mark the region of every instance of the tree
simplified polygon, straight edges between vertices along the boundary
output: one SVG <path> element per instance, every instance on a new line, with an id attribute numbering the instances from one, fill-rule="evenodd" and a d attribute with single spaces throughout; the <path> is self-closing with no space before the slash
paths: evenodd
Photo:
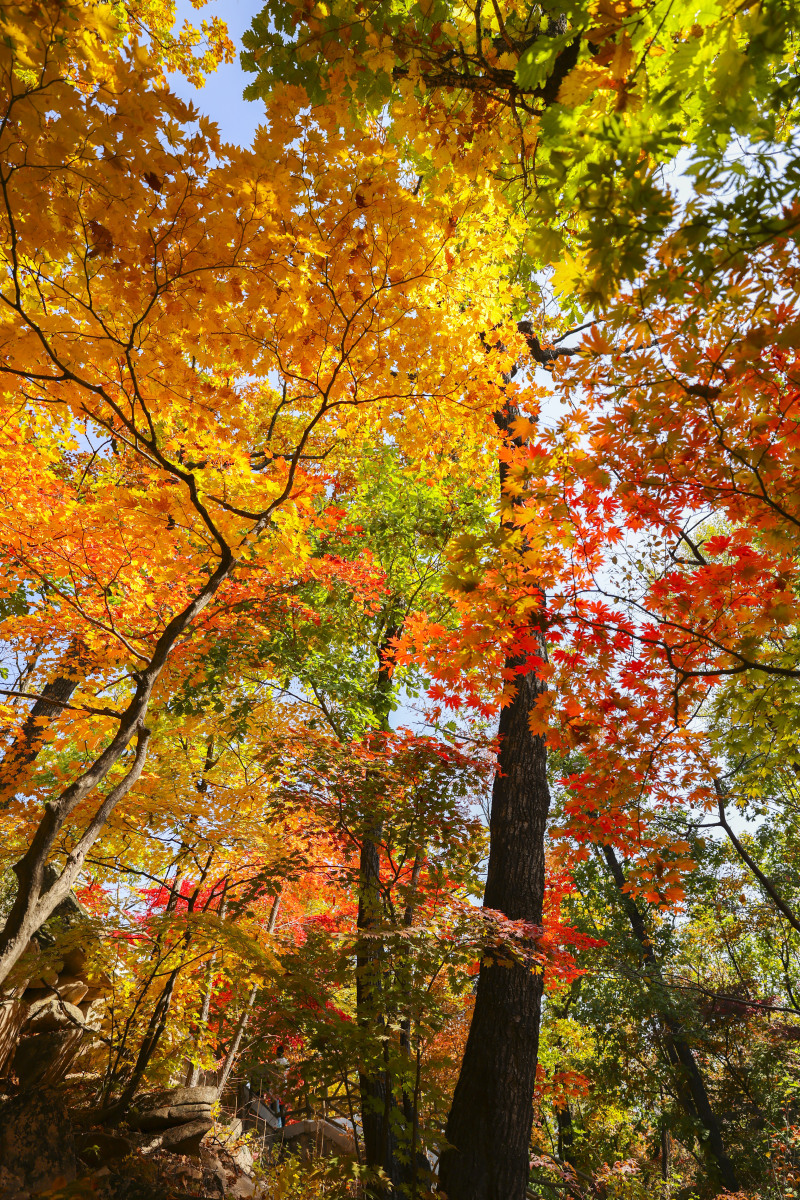
<path id="1" fill-rule="evenodd" d="M 349 502 L 347 535 L 337 543 L 331 533 L 321 544 L 330 555 L 335 547 L 343 556 L 341 574 L 326 584 L 313 578 L 299 596 L 309 607 L 310 620 L 299 617 L 290 628 L 273 634 L 269 653 L 280 660 L 317 712 L 341 752 L 363 754 L 367 764 L 339 816 L 358 851 L 358 945 L 356 979 L 356 1015 L 362 1038 L 359 1080 L 366 1165 L 384 1172 L 391 1186 L 417 1189 L 421 1148 L 418 1113 L 419 1067 L 409 1076 L 413 1049 L 411 1016 L 403 1011 L 420 958 L 421 946 L 411 955 L 408 930 L 414 924 L 424 880 L 445 848 L 438 845 L 446 829 L 452 846 L 435 871 L 453 870 L 464 849 L 448 796 L 473 782 L 481 762 L 458 744 L 448 747 L 406 731 L 402 737 L 390 736 L 389 718 L 405 688 L 415 689 L 414 664 L 393 665 L 394 647 L 408 618 L 426 611 L 447 622 L 451 603 L 439 586 L 443 560 L 452 541 L 472 526 L 485 524 L 485 500 L 464 477 L 464 465 L 442 456 L 440 475 L 421 478 L 416 464 L 404 463 L 390 447 L 366 456 L 359 470 L 360 486 Z M 329 788 L 335 770 L 327 754 L 317 768 Z M 400 901 L 391 898 L 404 864 L 406 893 Z M 400 793 L 388 781 L 408 775 Z M 389 1030 L 400 1027 L 400 1055 Z M 421 1013 L 416 1017 L 416 1042 L 421 1039 Z"/>
<path id="2" fill-rule="evenodd" d="M 432 197 L 463 175 L 491 188 L 499 205 L 526 212 L 528 231 L 513 264 L 526 285 L 516 314 L 537 361 L 556 360 L 559 351 L 544 352 L 528 318 L 531 270 L 563 257 L 555 276 L 566 295 L 561 309 L 580 317 L 644 268 L 652 246 L 675 214 L 675 201 L 654 170 L 688 141 L 717 153 L 735 131 L 773 131 L 780 100 L 775 82 L 789 27 L 779 15 L 768 36 L 722 7 L 700 28 L 691 10 L 649 8 L 601 15 L 591 8 L 562 12 L 494 5 L 492 12 L 443 4 L 355 6 L 345 2 L 319 9 L 273 3 L 255 20 L 243 61 L 256 75 L 248 95 L 269 95 L 276 78 L 292 77 L 316 103 L 334 87 L 368 110 L 391 103 L 391 133 Z M 460 1088 L 456 1092 L 449 1133 L 457 1148 L 442 1161 L 443 1186 L 455 1197 L 524 1194 L 536 1054 L 537 996 L 530 978 L 516 995 L 509 971 L 485 1021 L 480 996 L 488 989 L 491 967 L 482 970 L 473 1041 L 467 1045 Z M 504 713 L 489 880 L 529 879 L 526 900 L 489 887 L 486 900 L 530 921 L 540 920 L 544 877 L 543 841 L 547 806 L 543 723 L 527 728 L 527 711 L 541 711 L 548 617 L 540 613 L 540 647 L 507 657 L 506 670 L 517 677 L 517 694 Z M 533 554 L 527 554 L 530 583 L 542 593 L 564 530 L 554 502 L 538 510 L 541 523 L 552 530 L 550 553 L 538 549 L 542 570 L 536 579 Z M 512 1083 L 501 1067 L 516 1028 L 529 1031 L 525 1048 L 516 1045 L 513 1062 L 526 1064 Z M 735 59 L 738 68 L 748 62 L 746 121 L 736 110 L 739 80 L 727 82 Z M 529 486 L 532 473 L 518 467 L 519 487 Z M 483 1107 L 480 1136 L 474 1136 L 474 1114 Z M 497 1086 L 497 1102 L 488 1100 L 487 1079 Z M 514 784 L 515 771 L 539 787 Z M 534 514 L 521 503 L 520 525 Z M 490 331 L 475 329 L 485 345 Z M 589 538 L 596 552 L 599 544 L 596 531 Z M 560 453 L 549 448 L 554 468 Z"/>
<path id="3" fill-rule="evenodd" d="M 777 946 L 783 919 L 753 889 L 735 855 L 696 818 L 681 812 L 660 816 L 672 839 L 689 838 L 696 867 L 684 880 L 686 901 L 679 912 L 619 890 L 600 846 L 572 865 L 573 888 L 563 900 L 568 920 L 603 943 L 577 955 L 578 965 L 587 968 L 571 986 L 565 1005 L 560 992 L 546 1005 L 543 1026 L 543 1061 L 549 1072 L 540 1089 L 534 1135 L 538 1151 L 537 1176 L 584 1185 L 584 1178 L 597 1181 L 614 1161 L 627 1162 L 633 1195 L 659 1194 L 661 1170 L 672 1176 L 672 1189 L 691 1186 L 703 1194 L 715 1194 L 720 1188 L 706 1121 L 700 1120 L 686 1089 L 690 1078 L 674 1054 L 668 1019 L 688 1049 L 742 1189 L 748 1194 L 773 1195 L 769 1144 L 795 1119 L 792 1091 L 796 1065 L 787 1030 L 796 1020 L 792 982 L 797 965 L 791 948 L 786 978 Z M 562 1158 L 555 1143 L 558 1071 L 582 1076 L 569 1098 L 575 1177 L 547 1156 Z M 556 818 L 563 803 L 569 803 L 569 779 L 580 758 L 562 764 L 563 782 L 554 786 Z M 634 930 L 629 904 L 634 902 L 647 945 Z M 627 868 L 614 854 L 620 873 Z"/>
<path id="4" fill-rule="evenodd" d="M 381 425 L 419 451 L 429 406 L 491 396 L 495 378 L 478 349 L 470 350 L 452 266 L 461 261 L 472 307 L 483 302 L 473 274 L 483 248 L 476 243 L 443 261 L 459 215 L 474 203 L 468 194 L 444 215 L 411 195 L 397 163 L 384 156 L 378 131 L 345 136 L 332 110 L 298 116 L 287 93 L 270 108 L 270 123 L 252 152 L 224 153 L 211 126 L 192 131 L 193 113 L 162 88 L 139 51 L 125 55 L 92 47 L 88 68 L 76 86 L 70 54 L 85 45 L 83 28 L 56 9 L 48 38 L 11 29 L 3 53 L 8 102 L 4 123 L 4 242 L 7 265 L 3 369 L 10 420 L 5 427 L 7 590 L 30 610 L 6 618 L 9 643 L 23 653 L 38 621 L 90 650 L 81 690 L 65 713 L 80 712 L 82 742 L 97 748 L 37 817 L 35 803 L 22 806 L 20 826 L 29 840 L 15 869 L 21 884 L 2 937 L 1 975 L 19 958 L 32 934 L 73 885 L 96 835 L 142 774 L 150 735 L 145 719 L 153 696 L 168 697 L 190 656 L 198 616 L 233 602 L 234 573 L 291 571 L 325 481 L 335 472 L 337 439 L 347 437 L 350 448 Z M 64 868 L 48 888 L 43 871 L 58 842 L 66 836 Z M 447 270 L 448 282 L 432 310 L 422 299 Z M 460 330 L 466 355 L 455 351 L 454 331 Z"/>

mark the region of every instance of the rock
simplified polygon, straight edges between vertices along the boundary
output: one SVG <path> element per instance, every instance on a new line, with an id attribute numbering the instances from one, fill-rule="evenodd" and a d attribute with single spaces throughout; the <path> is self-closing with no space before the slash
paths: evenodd
<path id="1" fill-rule="evenodd" d="M 213 1126 L 213 1120 L 209 1119 L 200 1119 L 182 1126 L 166 1131 L 167 1134 L 175 1135 L 180 1134 L 180 1139 L 168 1142 L 163 1147 L 177 1154 L 184 1154 L 199 1157 L 202 1139 Z"/>
<path id="2" fill-rule="evenodd" d="M 74 946 L 67 951 L 64 956 L 62 971 L 72 976 L 80 978 L 86 978 L 86 974 L 88 962 L 88 956 L 85 950 L 79 946 Z M 110 984 L 110 980 L 106 980 L 106 985 Z"/>
<path id="3" fill-rule="evenodd" d="M 193 1120 L 204 1119 L 210 1120 L 212 1104 L 217 1100 L 217 1089 L 213 1087 L 184 1087 L 137 1097 L 128 1119 L 131 1125 L 142 1130 L 157 1130 L 181 1125 Z"/>
<path id="4" fill-rule="evenodd" d="M 59 997 L 51 995 L 45 999 L 37 1001 L 30 1007 L 23 1031 L 23 1036 L 71 1028 L 82 1028 L 84 1023 L 83 1014 L 77 1006 Z"/>
<path id="5" fill-rule="evenodd" d="M 241 1175 L 227 1188 L 227 1195 L 243 1200 L 250 1200 L 255 1194 L 256 1188 L 254 1180 L 247 1175 Z"/>
<path id="6" fill-rule="evenodd" d="M 28 1090 L 35 1086 L 47 1086 L 58 1082 L 65 1076 L 84 1034 L 80 1029 L 71 1028 L 64 1030 L 56 1030 L 25 1037 L 20 1041 L 15 1052 L 12 1065 L 23 1089 Z"/>
<path id="7" fill-rule="evenodd" d="M 215 1133 L 216 1139 L 221 1143 L 227 1145 L 230 1141 L 235 1141 L 242 1137 L 243 1133 L 243 1122 L 238 1118 L 233 1118 L 220 1124 Z"/>
<path id="8" fill-rule="evenodd" d="M 81 1006 L 90 1006 L 97 1001 L 104 998 L 108 990 L 106 986 L 90 984 L 81 1002 Z"/>
<path id="9" fill-rule="evenodd" d="M 12 1057 L 19 1038 L 20 1031 L 27 1015 L 27 1008 L 18 998 L 9 998 L 0 1003 L 0 1072 L 5 1074 L 5 1067 Z"/>
<path id="10" fill-rule="evenodd" d="M 141 1148 L 143 1153 L 150 1154 L 160 1149 L 165 1149 L 174 1153 L 187 1154 L 195 1156 L 200 1156 L 200 1144 L 204 1136 L 213 1126 L 213 1120 L 209 1117 L 188 1122 L 179 1126 L 168 1127 L 154 1134 Z"/>
<path id="11" fill-rule="evenodd" d="M 222 1196 L 226 1195 L 228 1188 L 228 1174 L 218 1156 L 204 1146 L 200 1152 L 201 1161 L 203 1169 L 203 1182 L 206 1189 L 217 1192 Z"/>
<path id="12" fill-rule="evenodd" d="M 76 1146 L 80 1158 L 90 1166 L 101 1165 L 124 1158 L 131 1154 L 134 1149 L 134 1144 L 128 1139 L 122 1136 L 101 1131 L 88 1131 L 78 1133 L 75 1138 Z"/>
<path id="13" fill-rule="evenodd" d="M 187 1163 L 182 1163 L 175 1169 L 175 1173 L 179 1178 L 197 1182 L 202 1181 L 202 1169 L 193 1166 Z"/>
<path id="14" fill-rule="evenodd" d="M 45 967 L 39 969 L 38 973 L 28 981 L 25 991 L 29 991 L 34 993 L 41 992 L 50 994 L 50 989 L 56 984 L 58 977 L 58 972 L 53 968 Z"/>
<path id="15" fill-rule="evenodd" d="M 213 1140 L 216 1145 L 222 1147 L 237 1169 L 248 1173 L 252 1171 L 254 1162 L 252 1154 L 248 1146 L 241 1140 L 244 1133 L 243 1122 L 238 1118 L 232 1118 L 224 1124 L 220 1123 L 215 1127 Z"/>
<path id="16" fill-rule="evenodd" d="M 164 1128 L 170 1125 L 179 1124 L 200 1115 L 210 1115 L 211 1106 L 217 1099 L 218 1093 L 215 1087 L 181 1087 L 173 1089 L 137 1096 L 133 1104 L 130 1116 L 131 1123 L 143 1128 Z"/>
<path id="17" fill-rule="evenodd" d="M 84 980 L 71 975 L 63 974 L 57 978 L 55 986 L 61 998 L 73 1005 L 79 1005 L 89 991 L 89 984 Z"/>
<path id="18" fill-rule="evenodd" d="M 51 1095 L 40 1093 L 20 1095 L 6 1102 L 0 1109 L 0 1165 L 13 1175 L 21 1177 L 24 1186 L 33 1190 L 41 1190 L 60 1182 L 72 1182 L 76 1176 L 76 1159 L 73 1129 L 63 1105 Z"/>
<path id="19" fill-rule="evenodd" d="M 254 1165 L 254 1161 L 252 1153 L 248 1145 L 244 1143 L 234 1149 L 229 1148 L 228 1152 L 238 1169 L 247 1173 L 251 1173 Z"/>
<path id="20" fill-rule="evenodd" d="M 174 1107 L 186 1104 L 203 1103 L 209 1105 L 213 1104 L 218 1098 L 218 1089 L 214 1086 L 199 1086 L 195 1087 L 180 1087 L 147 1094 L 137 1097 L 136 1102 L 138 1107 L 148 1110 L 167 1106 Z"/>
<path id="21" fill-rule="evenodd" d="M 211 1104 L 195 1103 L 159 1108 L 144 1112 L 130 1113 L 130 1124 L 144 1131 L 163 1129 L 183 1124 L 191 1120 L 211 1117 Z"/>

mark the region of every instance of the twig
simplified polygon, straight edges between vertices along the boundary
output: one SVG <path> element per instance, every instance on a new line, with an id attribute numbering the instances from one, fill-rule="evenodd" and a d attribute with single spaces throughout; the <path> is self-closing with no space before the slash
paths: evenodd
<path id="1" fill-rule="evenodd" d="M 0 694 L 11 696 L 17 698 L 32 699 L 73 711 L 85 711 L 97 715 L 111 716 L 118 719 L 123 715 L 116 710 L 108 708 L 98 708 L 87 705 L 74 705 L 40 694 L 17 691 L 9 689 L 0 688 Z"/>

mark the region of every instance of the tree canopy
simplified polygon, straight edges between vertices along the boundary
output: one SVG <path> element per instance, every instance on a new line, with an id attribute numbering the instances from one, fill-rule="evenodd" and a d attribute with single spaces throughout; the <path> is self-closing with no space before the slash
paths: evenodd
<path id="1" fill-rule="evenodd" d="M 89 1129 L 69 1179 L 49 1178 L 52 1196 L 96 1195 L 99 1137 L 127 1138 L 129 1179 L 180 1195 L 165 1134 L 146 1141 L 148 1096 L 209 1087 L 222 1106 L 199 1133 L 250 1140 L 263 1196 L 475 1199 L 793 1197 L 798 1176 L 798 736 L 799 454 L 797 11 L 783 0 L 746 3 L 451 4 L 448 0 L 274 0 L 252 21 L 240 59 L 264 118 L 249 148 L 223 143 L 215 124 L 169 90 L 169 70 L 197 83 L 236 52 L 219 17 L 177 27 L 171 2 L 7 4 L 0 14 L 0 243 L 0 712 L 0 1085 L 7 1122 L 35 1089 L 53 1089 L 75 1127 Z M 0 1146 L 0 1187 L 27 1187 Z M 311 1128 L 317 1141 L 298 1158 L 289 1147 Z"/>

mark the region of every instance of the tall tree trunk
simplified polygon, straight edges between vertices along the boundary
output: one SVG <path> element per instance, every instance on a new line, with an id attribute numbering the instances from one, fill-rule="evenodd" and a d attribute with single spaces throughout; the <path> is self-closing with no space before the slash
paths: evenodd
<path id="1" fill-rule="evenodd" d="M 197 1034 L 195 1038 L 195 1050 L 199 1049 L 204 1033 L 208 1026 L 213 988 L 214 975 L 217 958 L 216 948 L 209 959 L 206 981 L 197 1028 Z M 191 1063 L 186 1079 L 186 1086 L 193 1087 L 198 1086 L 201 1072 L 200 1066 L 196 1063 Z M 224 881 L 218 913 L 220 922 L 224 921 L 226 913 L 226 908 L 228 877 Z"/>
<path id="2" fill-rule="evenodd" d="M 539 1037 L 542 976 L 516 961 L 498 962 L 496 957 L 480 966 L 474 1012 L 446 1130 L 446 1138 L 453 1148 L 443 1153 L 440 1170 L 441 1189 L 450 1200 L 525 1200 Z M 544 838 L 550 797 L 547 780 L 547 754 L 544 739 L 532 735 L 527 718 L 542 687 L 533 672 L 519 677 L 517 696 L 501 713 L 499 762 L 493 789 L 490 829 L 491 843 L 484 907 L 502 911 L 508 918 L 541 923 L 545 877 Z"/>
<path id="3" fill-rule="evenodd" d="M 409 896 L 403 916 L 403 924 L 406 929 L 412 928 L 415 912 L 418 887 L 424 858 L 422 849 L 416 852 L 411 874 Z M 402 1106 L 407 1127 L 412 1130 L 414 1144 L 418 1139 L 418 1114 L 413 1096 L 404 1084 L 402 1095 Z M 405 1014 L 400 1023 L 400 1046 L 403 1056 L 410 1060 L 412 1056 L 411 1031 L 412 1024 L 410 1014 Z M 409 973 L 409 953 L 405 949 L 401 954 L 401 968 L 398 974 L 398 982 L 402 986 L 405 982 L 410 990 L 411 981 Z"/>
<path id="4" fill-rule="evenodd" d="M 574 1165 L 574 1129 L 571 1109 L 568 1100 L 564 1099 L 555 1109 L 558 1133 L 557 1144 L 559 1158 L 570 1165 Z"/>
<path id="5" fill-rule="evenodd" d="M 447 1124 L 446 1138 L 451 1147 L 441 1156 L 440 1187 L 450 1200 L 524 1200 L 528 1175 L 543 980 L 541 974 L 512 959 L 500 964 L 495 954 L 480 966 L 473 1018 Z M 545 881 L 544 840 L 550 801 L 545 740 L 530 733 L 529 715 L 544 687 L 534 669 L 514 676 L 517 690 L 512 702 L 502 709 L 499 724 L 499 759 L 493 787 L 490 827 L 490 853 L 483 907 L 498 910 L 510 919 L 541 924 Z M 520 410 L 508 404 L 495 418 L 509 445 L 522 445 L 509 434 Z M 506 495 L 507 467 L 500 461 L 501 517 L 507 528 L 514 528 L 508 512 L 518 502 Z M 505 665 L 511 675 L 527 666 L 521 658 L 509 657 Z M 535 628 L 540 658 L 546 659 L 544 632 L 541 627 Z"/>
<path id="6" fill-rule="evenodd" d="M 198 1023 L 198 1030 L 195 1042 L 195 1050 L 199 1046 L 202 1035 L 208 1024 L 213 987 L 213 980 L 216 963 L 216 951 L 214 951 L 208 963 L 207 976 Z M 190 1063 L 186 1077 L 186 1086 L 195 1088 L 199 1084 L 201 1069 L 198 1063 Z"/>
<path id="7" fill-rule="evenodd" d="M 661 1172 L 664 1200 L 669 1200 L 670 1192 L 671 1158 L 671 1136 L 666 1116 L 662 1113 L 660 1124 L 660 1144 Z"/>
<path id="8" fill-rule="evenodd" d="M 733 1164 L 726 1151 L 719 1121 L 712 1107 L 703 1076 L 687 1038 L 681 1021 L 671 1005 L 642 912 L 633 897 L 623 890 L 626 881 L 623 869 L 611 846 L 602 846 L 602 852 L 619 893 L 622 905 L 634 935 L 641 947 L 643 961 L 659 997 L 659 1016 L 663 1024 L 665 1051 L 673 1070 L 679 1101 L 695 1127 L 700 1127 L 698 1140 L 712 1178 L 721 1183 L 727 1191 L 734 1193 L 740 1189 Z"/>
<path id="9" fill-rule="evenodd" d="M 192 931 L 190 926 L 180 940 L 179 961 L 170 972 L 152 1012 L 131 1074 L 125 1083 L 119 1099 L 101 1112 L 102 1119 L 109 1121 L 124 1117 L 166 1029 L 176 983 L 186 963 L 187 954 L 192 942 Z M 180 861 L 186 850 L 182 843 L 165 913 L 170 914 L 175 911 L 181 892 L 181 876 Z M 187 912 L 192 913 L 216 852 L 212 849 L 193 893 L 187 900 Z M 161 956 L 164 937 L 163 926 L 155 941 L 154 950 L 158 961 Z M 131 1012 L 126 1025 L 126 1037 L 132 1016 Z M 122 1050 L 121 1045 L 117 1057 L 120 1062 Z M 227 879 L 223 885 L 223 895 L 227 883 Z"/>
<path id="10" fill-rule="evenodd" d="M 220 556 L 218 565 L 185 607 L 172 617 L 158 638 L 146 666 L 134 674 L 135 690 L 122 714 L 109 713 L 117 718 L 117 729 L 109 742 L 90 765 L 58 795 L 47 802 L 32 838 L 23 856 L 13 867 L 18 882 L 16 895 L 0 934 L 0 987 L 23 954 L 31 938 L 70 892 L 82 869 L 89 850 L 101 833 L 115 807 L 138 781 L 145 763 L 151 731 L 144 724 L 153 690 L 174 647 L 232 571 L 236 561 L 229 547 L 218 537 Z M 112 770 L 125 755 L 134 736 L 137 744 L 126 774 L 99 800 L 66 856 L 65 864 L 53 883 L 46 885 L 50 856 L 57 844 L 65 824 L 85 800 L 94 795 Z M 254 540 L 266 526 L 277 499 L 253 528 L 246 541 Z"/>
<path id="11" fill-rule="evenodd" d="M 183 965 L 182 961 L 170 973 L 150 1017 L 131 1076 L 127 1082 L 118 1101 L 104 1114 L 106 1119 L 121 1117 L 126 1113 L 140 1083 L 159 1044 L 166 1027 L 175 986 Z"/>

